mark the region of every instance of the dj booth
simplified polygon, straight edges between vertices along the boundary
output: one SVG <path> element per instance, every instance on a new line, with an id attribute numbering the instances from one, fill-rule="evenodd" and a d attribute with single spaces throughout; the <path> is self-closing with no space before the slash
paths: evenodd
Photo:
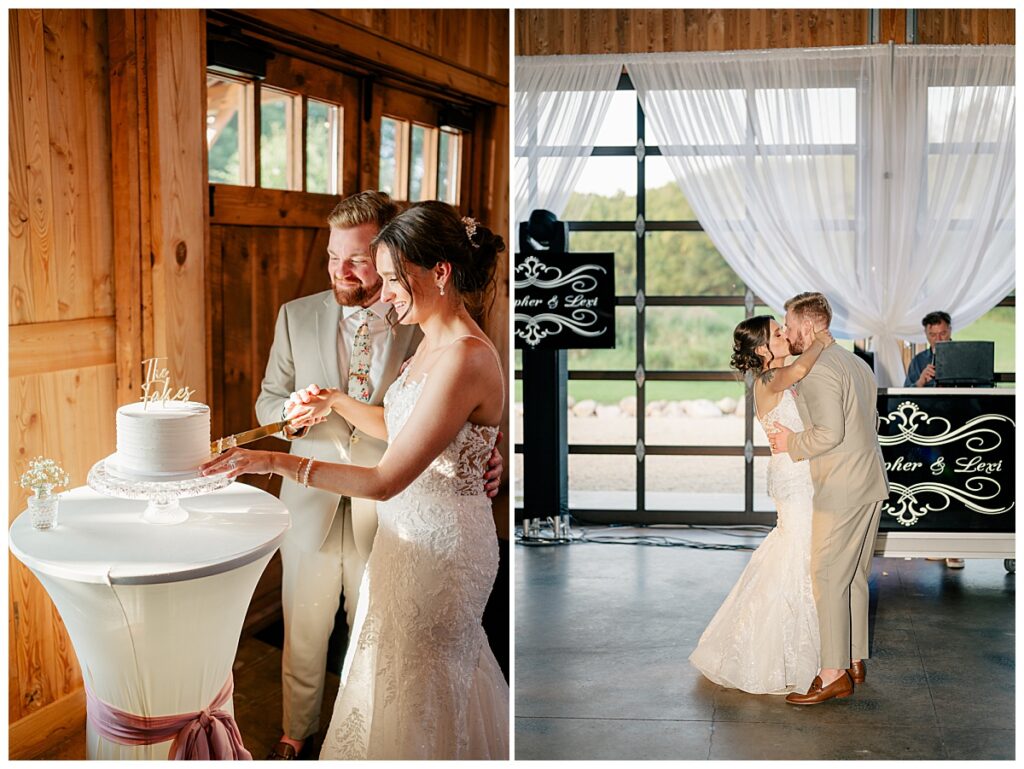
<path id="1" fill-rule="evenodd" d="M 879 436 L 890 485 L 890 498 L 884 503 L 876 552 L 888 556 L 931 556 L 1007 559 L 1007 569 L 1013 569 L 1015 530 L 1015 390 L 999 388 L 932 388 L 880 389 L 878 394 Z"/>

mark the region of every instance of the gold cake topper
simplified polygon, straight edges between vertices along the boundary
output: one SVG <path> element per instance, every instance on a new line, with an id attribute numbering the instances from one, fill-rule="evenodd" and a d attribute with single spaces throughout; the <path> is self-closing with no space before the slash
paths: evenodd
<path id="1" fill-rule="evenodd" d="M 175 401 L 188 401 L 195 390 L 186 386 L 178 389 L 171 395 L 170 377 L 168 369 L 157 366 L 159 361 L 165 359 L 155 357 L 142 361 L 145 368 L 145 380 L 142 385 L 143 394 L 141 398 L 144 404 L 144 409 L 148 408 L 149 403 L 159 401 L 165 404 L 167 400 Z"/>

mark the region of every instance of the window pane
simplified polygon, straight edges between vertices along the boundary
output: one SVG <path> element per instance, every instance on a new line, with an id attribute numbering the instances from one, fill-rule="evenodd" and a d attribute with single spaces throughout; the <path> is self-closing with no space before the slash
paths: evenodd
<path id="1" fill-rule="evenodd" d="M 744 296 L 745 286 L 714 246 L 707 234 L 700 232 L 655 231 L 645 233 L 647 295 L 697 295 Z"/>
<path id="2" fill-rule="evenodd" d="M 774 190 L 786 199 L 817 200 L 823 218 L 830 221 L 828 226 L 844 226 L 853 231 L 856 214 L 856 157 L 852 154 L 824 155 L 788 155 L 758 157 L 753 160 L 753 169 L 762 190 Z M 795 215 L 801 229 L 820 228 L 817 212 L 811 222 Z"/>
<path id="3" fill-rule="evenodd" d="M 806 88 L 802 89 L 758 89 L 754 96 L 759 143 L 767 145 L 776 144 L 854 144 L 856 140 L 856 91 L 852 88 Z M 794 120 L 794 116 L 804 116 L 807 120 Z"/>
<path id="4" fill-rule="evenodd" d="M 998 158 L 993 154 L 977 154 L 964 156 L 960 154 L 929 154 L 927 158 L 928 211 L 935 212 L 936 218 L 941 222 L 950 206 L 949 215 L 954 221 L 951 226 L 969 230 L 974 224 L 974 217 L 988 217 L 988 206 L 979 205 L 980 201 L 987 200 L 992 181 L 998 174 Z M 929 228 L 934 228 L 935 223 L 929 223 Z M 954 220 L 966 220 L 961 223 Z"/>
<path id="5" fill-rule="evenodd" d="M 615 307 L 615 319 L 616 347 L 611 349 L 576 349 L 567 351 L 568 370 L 619 370 L 634 371 L 636 367 L 636 308 L 628 306 Z M 601 382 L 592 384 L 608 385 L 613 383 Z"/>
<path id="6" fill-rule="evenodd" d="M 288 184 L 293 175 L 290 165 L 294 155 L 292 143 L 293 95 L 263 87 L 261 91 L 261 108 L 260 159 L 261 163 L 260 186 L 267 188 L 282 189 L 296 189 L 297 186 Z"/>
<path id="7" fill-rule="evenodd" d="M 680 123 L 674 126 L 671 135 L 679 138 L 682 147 L 697 145 L 722 145 L 734 147 L 745 142 L 748 120 L 747 115 L 746 92 L 738 89 L 718 90 L 652 91 L 647 96 L 653 102 L 663 101 L 670 105 L 679 105 L 678 109 L 672 106 L 659 110 L 663 114 L 680 116 Z M 647 146 L 659 146 L 666 154 L 670 149 L 652 121 L 648 119 L 645 130 Z M 732 115 L 732 119 L 725 121 L 707 121 L 705 115 L 720 113 Z"/>
<path id="8" fill-rule="evenodd" d="M 636 291 L 636 235 L 632 232 L 593 232 L 571 231 L 569 238 L 570 251 L 575 252 L 604 253 L 614 253 L 615 273 L 615 291 L 617 295 L 634 295 Z"/>
<path id="9" fill-rule="evenodd" d="M 669 167 L 668 162 L 664 157 L 654 156 L 645 159 L 646 221 L 693 221 L 697 218 L 679 186 Z"/>
<path id="10" fill-rule="evenodd" d="M 568 456 L 569 503 L 570 509 L 584 508 L 633 510 L 636 506 L 636 459 L 634 455 L 587 455 L 577 454 Z"/>
<path id="11" fill-rule="evenodd" d="M 1015 307 L 996 307 L 962 330 L 953 329 L 952 339 L 960 341 L 991 341 L 995 343 L 995 372 L 1015 372 Z"/>
<path id="12" fill-rule="evenodd" d="M 693 456 L 649 456 L 645 459 L 646 469 L 646 507 L 652 510 L 689 510 L 744 511 L 744 473 L 745 463 L 743 457 Z"/>
<path id="13" fill-rule="evenodd" d="M 632 157 L 617 157 L 591 156 L 587 160 L 583 171 L 561 217 L 566 221 L 579 220 L 596 221 L 605 220 L 623 220 L 633 222 L 636 218 L 636 192 L 637 160 Z"/>
<path id="14" fill-rule="evenodd" d="M 394 197 L 399 197 L 400 193 L 396 188 L 398 145 L 401 133 L 399 123 L 391 118 L 383 117 L 381 123 L 381 134 L 379 158 L 379 170 L 378 185 L 379 189 Z"/>
<path id="15" fill-rule="evenodd" d="M 425 159 L 426 127 L 413 124 L 411 134 L 410 164 L 409 179 L 409 201 L 418 201 L 423 199 L 424 191 Z"/>
<path id="16" fill-rule="evenodd" d="M 306 150 L 306 189 L 310 192 L 337 194 L 340 175 L 340 110 L 337 106 L 309 99 L 307 105 Z"/>
<path id="17" fill-rule="evenodd" d="M 701 307 L 648 307 L 646 311 L 647 320 L 645 341 L 646 347 L 646 369 L 650 371 L 659 370 L 730 371 L 729 364 L 732 352 L 732 336 L 734 328 L 744 317 L 743 307 Z"/>
<path id="18" fill-rule="evenodd" d="M 569 444 L 636 445 L 636 387 L 633 381 L 604 381 L 570 380 L 568 384 L 570 410 L 567 419 Z"/>
<path id="19" fill-rule="evenodd" d="M 209 183 L 243 184 L 250 182 L 244 178 L 241 152 L 243 132 L 248 130 L 242 118 L 246 113 L 246 99 L 249 88 L 247 84 L 210 75 L 207 79 L 207 97 L 206 136 L 208 148 Z"/>
<path id="20" fill-rule="evenodd" d="M 461 136 L 453 131 L 441 130 L 439 134 L 438 163 L 438 199 L 456 206 L 459 201 L 460 156 Z"/>
<path id="21" fill-rule="evenodd" d="M 743 410 L 744 384 L 738 380 L 734 382 L 651 382 L 647 384 L 647 405 L 645 415 L 646 442 L 650 445 L 714 445 L 743 446 L 745 441 L 745 422 Z"/>
<path id="22" fill-rule="evenodd" d="M 637 111 L 638 101 L 636 91 L 616 91 L 612 97 L 610 107 L 596 137 L 595 146 L 635 146 L 637 139 Z"/>
<path id="23" fill-rule="evenodd" d="M 930 143 L 978 142 L 997 142 L 1004 131 L 1000 120 L 991 117 L 998 116 L 1006 120 L 1013 120 L 1014 86 L 960 86 L 956 87 L 928 87 L 928 139 Z M 974 130 L 979 127 L 984 129 L 979 136 Z M 989 116 L 979 121 L 977 116 Z"/>

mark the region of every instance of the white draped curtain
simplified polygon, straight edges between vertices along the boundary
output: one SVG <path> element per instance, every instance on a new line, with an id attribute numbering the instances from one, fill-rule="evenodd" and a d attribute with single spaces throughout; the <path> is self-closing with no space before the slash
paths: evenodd
<path id="1" fill-rule="evenodd" d="M 516 217 L 523 221 L 535 209 L 546 209 L 560 217 L 593 149 L 594 143 L 608 110 L 622 70 L 622 60 L 605 56 L 557 57 L 516 57 L 514 159 Z"/>
<path id="2" fill-rule="evenodd" d="M 924 340 L 919 319 L 930 310 L 947 309 L 956 329 L 975 321 L 1012 290 L 1014 282 L 1014 47 L 869 46 L 853 48 L 688 54 L 656 54 L 623 57 L 648 120 L 662 141 L 661 151 L 709 237 L 739 276 L 778 312 L 788 297 L 806 290 L 822 290 L 833 304 L 836 336 L 871 339 L 881 386 L 899 386 L 904 375 L 898 339 Z"/>
<path id="3" fill-rule="evenodd" d="M 903 370 L 899 339 L 924 341 L 920 320 L 929 310 L 946 309 L 953 317 L 954 333 L 993 308 L 1014 286 L 1014 46 L 870 46 L 845 48 L 575 57 L 520 57 L 516 59 L 515 200 L 519 219 L 538 207 L 561 214 L 589 156 L 625 64 L 664 157 L 706 232 L 728 263 L 754 292 L 779 312 L 788 296 L 815 289 L 828 295 L 835 311 L 834 332 L 842 338 L 868 338 L 876 354 L 876 370 L 881 386 L 902 385 Z"/>

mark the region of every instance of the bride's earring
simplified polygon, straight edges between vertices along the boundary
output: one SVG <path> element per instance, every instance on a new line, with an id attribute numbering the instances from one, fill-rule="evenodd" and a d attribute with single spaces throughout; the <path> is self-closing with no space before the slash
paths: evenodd
<path id="1" fill-rule="evenodd" d="M 445 290 L 444 283 L 442 283 L 437 287 L 439 287 L 440 295 L 443 296 L 445 295 Z"/>

